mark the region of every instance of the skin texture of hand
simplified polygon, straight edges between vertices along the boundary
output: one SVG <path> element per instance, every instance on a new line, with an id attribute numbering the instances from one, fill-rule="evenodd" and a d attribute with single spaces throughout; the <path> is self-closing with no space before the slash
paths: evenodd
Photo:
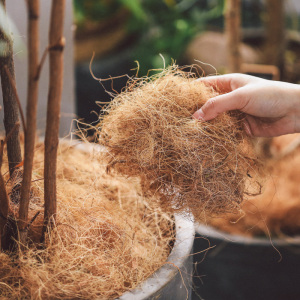
<path id="1" fill-rule="evenodd" d="M 271 137 L 286 134 L 300 132 L 300 86 L 295 84 L 262 79 L 252 76 L 241 74 L 228 74 L 201 78 L 199 80 L 207 85 L 212 86 L 218 91 L 225 93 L 208 100 L 206 104 L 200 109 L 194 113 L 193 117 L 202 121 L 208 121 L 227 111 L 234 110 L 240 110 L 246 114 L 245 123 L 245 129 L 249 135 L 263 137 Z"/>

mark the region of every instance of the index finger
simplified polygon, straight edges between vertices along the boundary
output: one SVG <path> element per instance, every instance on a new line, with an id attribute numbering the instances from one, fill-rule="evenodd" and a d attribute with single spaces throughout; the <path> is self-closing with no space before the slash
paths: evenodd
<path id="1" fill-rule="evenodd" d="M 225 93 L 235 90 L 245 85 L 255 77 L 253 77 L 248 75 L 240 74 L 225 74 L 227 75 L 222 75 L 210 76 L 204 77 L 197 79 L 207 85 L 212 86 L 217 90 L 218 90 Z"/>

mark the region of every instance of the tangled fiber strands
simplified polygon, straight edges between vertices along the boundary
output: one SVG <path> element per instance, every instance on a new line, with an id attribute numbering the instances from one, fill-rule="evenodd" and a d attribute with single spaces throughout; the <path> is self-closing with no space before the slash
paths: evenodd
<path id="1" fill-rule="evenodd" d="M 227 232 L 249 236 L 259 236 L 287 238 L 288 241 L 289 236 L 299 236 L 300 232 L 300 196 L 300 175 L 299 171 L 300 167 L 300 151 L 298 147 L 289 155 L 279 159 L 273 158 L 266 160 L 266 172 L 268 175 L 264 184 L 264 189 L 261 195 L 254 197 L 250 197 L 243 202 L 242 207 L 242 213 L 240 216 L 229 214 L 222 215 L 218 218 L 207 219 L 207 222 L 215 227 Z M 277 152 L 278 157 L 287 148 L 292 141 L 299 139 L 300 135 L 293 134 L 274 138 L 271 143 L 271 152 Z"/>
<path id="2" fill-rule="evenodd" d="M 40 247 L 39 243 L 42 231 L 43 201 L 43 169 L 43 145 L 39 144 L 37 148 L 35 158 L 32 197 L 29 219 L 40 209 L 40 214 L 30 227 L 29 235 L 31 242 L 26 250 L 20 250 L 19 257 L 9 255 L 5 253 L 0 253 L 0 299 L 115 299 L 126 291 L 135 287 L 149 276 L 165 263 L 170 251 L 170 243 L 174 240 L 173 222 L 169 214 L 163 213 L 151 199 L 145 199 L 142 195 L 139 181 L 135 179 L 130 180 L 117 175 L 113 176 L 106 174 L 106 164 L 99 161 L 99 153 L 88 154 L 66 145 L 60 147 L 58 159 L 58 210 L 56 226 L 46 240 L 46 247 Z"/>
<path id="3" fill-rule="evenodd" d="M 201 122 L 192 118 L 193 113 L 198 109 L 210 98 L 218 94 L 216 90 L 206 86 L 200 81 L 195 80 L 195 76 L 190 72 L 181 71 L 177 66 L 173 66 L 150 78 L 134 79 L 128 84 L 125 91 L 115 97 L 107 109 L 107 114 L 103 118 L 100 124 L 100 143 L 107 147 L 110 158 L 110 166 L 122 174 L 140 177 L 144 192 L 159 196 L 161 203 L 165 209 L 175 210 L 188 209 L 197 217 L 203 213 L 216 214 L 226 211 L 233 211 L 239 208 L 244 193 L 253 192 L 253 187 L 249 186 L 250 182 L 249 173 L 255 169 L 256 160 L 252 157 L 250 144 L 244 133 L 242 122 L 243 115 L 237 112 L 225 113 L 208 122 Z"/>

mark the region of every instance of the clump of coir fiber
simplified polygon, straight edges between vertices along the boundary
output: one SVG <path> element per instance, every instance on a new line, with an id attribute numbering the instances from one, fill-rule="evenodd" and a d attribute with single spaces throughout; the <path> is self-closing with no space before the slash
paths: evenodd
<path id="1" fill-rule="evenodd" d="M 113 176 L 106 173 L 106 163 L 99 160 L 99 152 L 86 153 L 67 145 L 61 145 L 59 150 L 57 175 L 58 209 L 56 220 L 56 226 L 46 240 L 44 247 L 40 247 L 39 243 L 42 230 L 43 208 L 43 144 L 38 144 L 35 153 L 35 160 L 32 186 L 33 198 L 30 205 L 29 220 L 40 210 L 40 214 L 30 227 L 29 236 L 31 240 L 27 249 L 20 249 L 19 256 L 11 256 L 5 253 L 0 253 L 0 299 L 115 299 L 127 290 L 134 288 L 165 263 L 170 251 L 170 242 L 174 240 L 173 223 L 170 215 L 161 212 L 153 200 L 143 198 L 139 181 L 135 179 L 129 180 L 116 174 Z"/>
<path id="2" fill-rule="evenodd" d="M 243 202 L 242 207 L 243 212 L 240 216 L 229 214 L 222 215 L 217 218 L 207 218 L 207 223 L 221 230 L 226 232 L 248 236 L 278 237 L 283 238 L 293 236 L 300 235 L 300 220 L 299 216 L 300 212 L 300 171 L 300 152 L 299 147 L 287 156 L 281 157 L 281 156 L 293 141 L 299 140 L 299 135 L 294 134 L 274 138 L 270 144 L 270 151 L 276 155 L 265 162 L 267 175 L 262 194 L 255 197 L 250 197 Z"/>
<path id="3" fill-rule="evenodd" d="M 249 181 L 256 162 L 253 156 L 250 144 L 243 128 L 243 115 L 237 112 L 225 113 L 208 122 L 201 122 L 192 118 L 193 113 L 197 110 L 210 98 L 217 95 L 218 91 L 204 85 L 201 81 L 197 81 L 194 74 L 180 70 L 176 65 L 150 78 L 134 79 L 128 84 L 125 91 L 116 96 L 107 108 L 107 112 L 100 124 L 100 142 L 107 148 L 110 159 L 110 167 L 125 175 L 140 177 L 144 192 L 160 196 L 163 209 L 178 210 L 191 210 L 196 217 L 203 213 L 216 214 L 228 211 L 234 211 L 238 209 L 244 194 L 250 192 Z"/>

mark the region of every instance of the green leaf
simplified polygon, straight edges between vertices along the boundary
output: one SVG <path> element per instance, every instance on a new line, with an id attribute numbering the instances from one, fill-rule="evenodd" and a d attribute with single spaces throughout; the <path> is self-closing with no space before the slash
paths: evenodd
<path id="1" fill-rule="evenodd" d="M 133 15 L 139 20 L 145 20 L 146 18 L 147 17 L 140 0 L 119 0 L 120 4 L 121 3 L 130 10 Z"/>

